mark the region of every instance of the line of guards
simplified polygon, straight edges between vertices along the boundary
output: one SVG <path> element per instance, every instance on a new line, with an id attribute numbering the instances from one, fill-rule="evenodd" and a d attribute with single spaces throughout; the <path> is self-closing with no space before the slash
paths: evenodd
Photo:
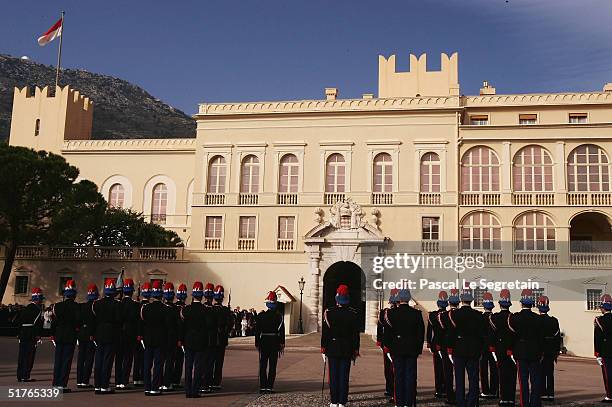
<path id="1" fill-rule="evenodd" d="M 192 289 L 192 304 L 186 305 L 187 287 L 182 283 L 175 293 L 173 284 L 156 281 L 152 284 L 146 283 L 141 287 L 142 301 L 134 301 L 134 281 L 127 278 L 119 289 L 114 279 L 106 279 L 104 289 L 104 296 L 100 299 L 97 287 L 89 284 L 86 303 L 76 303 L 76 288 L 73 280 L 67 281 L 63 292 L 64 300 L 53 305 L 52 340 L 55 347 L 55 356 L 52 386 L 69 393 L 68 383 L 75 347 L 79 348 L 77 359 L 77 388 L 95 388 L 95 394 L 109 394 L 128 387 L 131 372 L 133 367 L 132 379 L 135 386 L 144 386 L 145 396 L 155 396 L 167 391 L 179 389 L 184 364 L 185 377 L 184 388 L 186 398 L 199 398 L 202 393 L 210 393 L 221 389 L 223 363 L 230 330 L 233 325 L 233 315 L 229 308 L 223 305 L 224 291 L 222 286 L 195 282 Z M 275 378 L 276 362 L 284 347 L 285 331 L 282 315 L 275 311 L 277 300 L 275 292 L 270 292 L 266 300 L 268 310 L 257 315 L 255 343 L 260 355 L 260 385 L 262 393 L 272 392 Z M 43 292 L 38 288 L 33 288 L 31 303 L 17 316 L 16 321 L 20 327 L 17 378 L 19 382 L 33 381 L 30 376 L 42 328 L 42 312 Z M 111 388 L 110 381 L 113 365 L 115 369 L 115 387 Z M 94 370 L 94 386 L 89 384 Z M 116 298 L 119 290 L 121 298 Z"/>

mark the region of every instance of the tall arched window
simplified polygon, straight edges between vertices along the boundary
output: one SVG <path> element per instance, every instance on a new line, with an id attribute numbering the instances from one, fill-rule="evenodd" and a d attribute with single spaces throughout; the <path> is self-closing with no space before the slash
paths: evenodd
<path id="1" fill-rule="evenodd" d="M 437 153 L 430 152 L 423 155 L 421 159 L 420 174 L 420 192 L 426 192 L 431 193 L 440 192 L 440 159 Z"/>
<path id="2" fill-rule="evenodd" d="M 609 161 L 605 152 L 597 145 L 588 144 L 579 146 L 571 152 L 568 158 L 567 170 L 568 178 L 568 191 L 610 192 L 609 165 Z"/>
<path id="3" fill-rule="evenodd" d="M 242 160 L 241 176 L 240 193 L 259 193 L 259 162 L 258 158 L 254 155 L 248 155 Z"/>
<path id="4" fill-rule="evenodd" d="M 326 169 L 326 185 L 325 192 L 332 193 L 345 192 L 345 171 L 346 169 L 344 157 L 340 154 L 334 153 L 327 158 Z"/>
<path id="5" fill-rule="evenodd" d="M 465 153 L 461 161 L 462 171 L 461 175 L 462 181 L 462 192 L 478 192 L 499 191 L 499 159 L 493 150 L 487 147 L 479 146 L 471 149 Z"/>
<path id="6" fill-rule="evenodd" d="M 153 222 L 164 223 L 166 222 L 167 200 L 167 187 L 164 183 L 159 183 L 154 186 L 152 193 L 152 198 L 151 219 Z"/>
<path id="7" fill-rule="evenodd" d="M 279 193 L 298 193 L 299 164 L 298 160 L 295 155 L 291 154 L 287 154 L 282 157 L 280 161 L 279 176 Z"/>
<path id="8" fill-rule="evenodd" d="M 125 196 L 125 191 L 123 185 L 119 184 L 120 183 L 115 183 L 110 187 L 109 192 L 109 197 L 108 202 L 111 207 L 119 208 L 123 208 L 124 204 Z"/>
<path id="9" fill-rule="evenodd" d="M 515 250 L 520 251 L 553 251 L 556 249 L 555 240 L 555 228 L 552 219 L 547 215 L 541 212 L 528 212 L 518 217 L 515 223 Z"/>
<path id="10" fill-rule="evenodd" d="M 551 157 L 547 150 L 537 145 L 523 147 L 515 156 L 513 166 L 513 179 L 514 191 L 532 192 L 549 191 L 553 191 L 553 165 Z"/>
<path id="11" fill-rule="evenodd" d="M 374 157 L 373 164 L 373 192 L 380 193 L 392 192 L 393 184 L 393 164 L 391 155 L 387 153 L 379 153 Z"/>
<path id="12" fill-rule="evenodd" d="M 465 217 L 461 223 L 461 237 L 463 250 L 501 250 L 501 225 L 497 218 L 493 215 L 487 212 L 474 212 Z"/>
<path id="13" fill-rule="evenodd" d="M 227 169 L 225 158 L 221 156 L 214 156 L 210 161 L 208 173 L 207 190 L 208 193 L 225 193 L 226 175 L 226 167 Z"/>

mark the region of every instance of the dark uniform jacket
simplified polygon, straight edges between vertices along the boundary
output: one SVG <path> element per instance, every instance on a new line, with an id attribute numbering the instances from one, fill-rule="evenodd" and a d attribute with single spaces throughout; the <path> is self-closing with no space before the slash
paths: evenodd
<path id="1" fill-rule="evenodd" d="M 279 351 L 285 344 L 285 329 L 283 317 L 278 311 L 270 309 L 259 313 L 256 318 L 255 335 L 255 345 L 260 351 L 269 352 Z"/>
<path id="2" fill-rule="evenodd" d="M 446 345 L 444 336 L 444 331 L 441 326 L 439 321 L 438 316 L 441 312 L 445 312 L 445 310 L 439 310 L 430 311 L 428 314 L 428 321 L 426 335 L 426 340 L 428 348 L 435 352 L 435 351 L 444 350 L 446 349 Z"/>
<path id="3" fill-rule="evenodd" d="M 212 304 L 204 303 L 204 306 L 206 314 L 206 332 L 207 336 L 206 341 L 206 346 L 212 347 L 217 346 L 219 341 L 218 330 L 218 325 L 217 318 L 218 316 L 214 307 Z"/>
<path id="4" fill-rule="evenodd" d="M 497 342 L 496 334 L 491 325 L 490 321 L 493 313 L 489 311 L 486 311 L 482 313 L 484 320 L 483 322 L 484 326 L 483 349 L 483 352 L 487 353 L 490 352 L 494 352 L 496 348 L 496 340 Z"/>
<path id="5" fill-rule="evenodd" d="M 142 322 L 142 334 L 144 341 L 145 347 L 158 348 L 165 348 L 167 345 L 167 332 L 168 328 L 166 318 L 166 306 L 160 301 L 156 300 L 142 306 L 140 314 Z"/>
<path id="6" fill-rule="evenodd" d="M 32 302 L 18 313 L 14 321 L 19 329 L 18 338 L 21 340 L 33 340 L 36 338 L 41 336 L 43 324 L 42 307 L 39 305 Z"/>
<path id="7" fill-rule="evenodd" d="M 76 344 L 77 337 L 80 326 L 80 305 L 75 302 L 74 299 L 65 299 L 64 301 L 54 304 L 52 308 L 53 317 L 51 329 L 54 337 L 57 342 L 61 343 Z"/>
<path id="8" fill-rule="evenodd" d="M 104 297 L 104 298 L 94 301 L 92 305 L 92 311 L 95 317 L 95 340 L 99 343 L 117 343 L 119 339 L 120 317 L 120 309 L 119 307 L 120 303 L 116 301 L 111 297 Z"/>
<path id="9" fill-rule="evenodd" d="M 513 337 L 513 333 L 510 329 L 508 323 L 508 319 L 512 313 L 508 310 L 503 309 L 498 312 L 488 315 L 489 320 L 489 324 L 492 329 L 493 335 L 493 345 L 497 354 L 503 356 L 507 354 L 507 351 L 512 349 Z"/>
<path id="10" fill-rule="evenodd" d="M 202 351 L 206 348 L 207 338 L 207 334 L 206 311 L 204 305 L 200 302 L 194 301 L 192 304 L 188 305 L 181 309 L 180 313 L 182 321 L 182 334 L 185 348 L 198 352 Z"/>
<path id="11" fill-rule="evenodd" d="M 119 304 L 121 323 L 121 335 L 124 340 L 136 342 L 140 323 L 140 316 L 139 314 L 141 305 L 130 297 L 124 297 Z"/>
<path id="12" fill-rule="evenodd" d="M 386 312 L 390 309 L 388 308 L 384 308 L 380 310 L 377 322 L 377 328 L 376 339 L 377 345 L 382 347 L 384 339 L 385 322 Z"/>
<path id="13" fill-rule="evenodd" d="M 389 310 L 386 315 L 386 322 L 388 327 L 385 331 L 384 340 L 385 347 L 388 348 L 393 356 L 402 356 L 415 357 L 422 353 L 425 333 L 425 328 L 421 312 L 407 304 L 401 304 L 397 307 Z"/>
<path id="14" fill-rule="evenodd" d="M 178 342 L 180 339 L 179 333 L 180 309 L 176 304 L 172 303 L 165 303 L 165 316 L 167 331 L 167 347 L 176 347 Z"/>
<path id="15" fill-rule="evenodd" d="M 344 306 L 335 306 L 325 310 L 323 317 L 323 321 L 321 343 L 321 347 L 325 354 L 330 357 L 343 358 L 351 358 L 359 351 L 360 343 L 359 330 L 359 326 L 356 312 L 352 308 Z"/>
<path id="16" fill-rule="evenodd" d="M 515 359 L 522 359 L 530 361 L 536 361 L 542 358 L 543 352 L 543 346 L 544 338 L 540 316 L 536 314 L 529 309 L 522 309 L 521 311 L 511 315 L 508 320 L 509 329 L 513 332 L 513 342 L 512 351 Z"/>
<path id="17" fill-rule="evenodd" d="M 561 349 L 561 340 L 560 329 L 558 320 L 554 317 L 547 314 L 540 314 L 541 321 L 544 338 L 543 345 L 543 351 L 545 356 L 557 356 Z"/>
<path id="18" fill-rule="evenodd" d="M 450 323 L 455 334 L 455 343 L 450 352 L 455 356 L 470 359 L 479 358 L 482 352 L 486 330 L 485 320 L 481 312 L 474 309 L 469 306 L 464 305 L 452 312 L 449 316 Z"/>
<path id="19" fill-rule="evenodd" d="M 228 344 L 229 333 L 234 323 L 233 314 L 231 310 L 227 307 L 220 304 L 215 304 L 213 308 L 216 314 L 217 330 L 217 336 L 218 334 L 217 343 L 218 346 L 226 347 Z"/>
<path id="20" fill-rule="evenodd" d="M 441 331 L 441 342 L 445 345 L 446 349 L 453 349 L 456 342 L 456 331 L 453 326 L 450 316 L 459 309 L 456 308 L 451 308 L 447 311 L 442 311 L 438 313 L 437 317 L 438 321 Z"/>
<path id="21" fill-rule="evenodd" d="M 600 316 L 596 317 L 594 322 L 595 326 L 594 331 L 594 344 L 595 356 L 598 357 L 607 358 L 612 357 L 612 313 L 608 312 Z"/>
<path id="22" fill-rule="evenodd" d="M 94 301 L 89 301 L 87 302 L 78 304 L 79 306 L 79 322 L 80 326 L 78 334 L 78 339 L 80 343 L 88 341 L 95 335 L 95 319 L 94 315 L 92 311 L 92 305 Z"/>

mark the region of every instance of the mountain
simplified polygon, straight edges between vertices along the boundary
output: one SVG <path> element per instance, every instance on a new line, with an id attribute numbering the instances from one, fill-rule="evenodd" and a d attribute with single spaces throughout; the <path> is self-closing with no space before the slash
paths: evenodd
<path id="1" fill-rule="evenodd" d="M 108 76 L 75 69 L 62 69 L 60 83 L 69 85 L 94 101 L 93 131 L 91 136 L 96 139 L 161 138 L 184 138 L 195 137 L 195 121 L 189 116 L 154 97 L 141 88 L 124 80 Z M 10 132 L 10 122 L 14 87 L 35 86 L 55 86 L 55 67 L 0 54 L 0 140 L 7 139 Z"/>

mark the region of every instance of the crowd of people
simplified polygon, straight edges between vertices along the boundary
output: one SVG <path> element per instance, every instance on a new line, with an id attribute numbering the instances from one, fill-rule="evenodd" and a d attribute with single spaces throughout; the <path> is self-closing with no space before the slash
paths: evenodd
<path id="1" fill-rule="evenodd" d="M 230 337 L 240 337 L 253 336 L 255 333 L 255 329 L 257 313 L 254 308 L 247 310 L 243 310 L 242 311 L 240 307 L 236 307 L 233 311 L 233 315 L 234 323 L 230 332 Z"/>

